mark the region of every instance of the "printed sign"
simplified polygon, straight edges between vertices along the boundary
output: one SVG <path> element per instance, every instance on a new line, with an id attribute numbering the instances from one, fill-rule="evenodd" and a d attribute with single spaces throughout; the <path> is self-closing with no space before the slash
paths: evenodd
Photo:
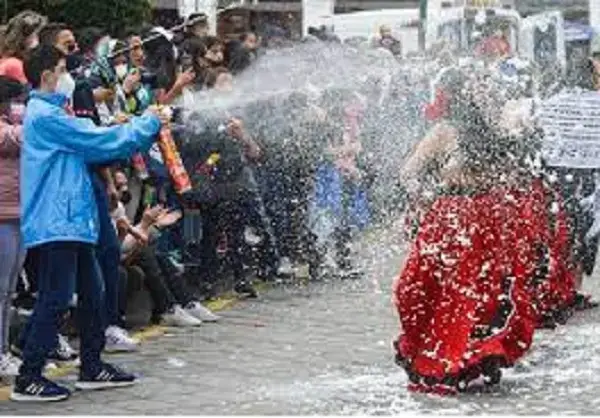
<path id="1" fill-rule="evenodd" d="M 579 168 L 600 168 L 600 94 L 596 92 L 586 92 L 579 94 L 563 94 L 555 96 L 542 103 L 537 116 L 544 133 L 543 154 L 549 166 Z"/>

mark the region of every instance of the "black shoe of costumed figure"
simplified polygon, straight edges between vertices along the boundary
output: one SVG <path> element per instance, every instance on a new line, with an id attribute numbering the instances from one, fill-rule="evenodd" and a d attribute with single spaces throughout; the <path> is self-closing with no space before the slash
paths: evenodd
<path id="1" fill-rule="evenodd" d="M 573 314 L 573 309 L 569 308 L 570 309 L 562 309 L 558 310 L 554 313 L 554 317 L 557 324 L 561 325 L 565 325 Z"/>
<path id="2" fill-rule="evenodd" d="M 67 399 L 71 394 L 70 390 L 55 383 L 41 376 L 37 377 L 32 377 L 18 376 L 15 381 L 10 398 L 12 401 L 21 402 L 52 402 L 61 401 Z"/>
<path id="3" fill-rule="evenodd" d="M 555 318 L 553 317 L 555 316 L 548 314 L 550 315 L 545 315 L 543 316 L 539 325 L 542 329 L 549 329 L 553 330 L 557 327 L 557 323 Z"/>
<path id="4" fill-rule="evenodd" d="M 597 308 L 599 305 L 599 303 L 591 300 L 591 295 L 586 295 L 579 293 L 576 294 L 574 303 L 576 311 L 580 311 Z"/>
<path id="5" fill-rule="evenodd" d="M 80 370 L 79 379 L 75 384 L 76 389 L 81 390 L 99 390 L 113 388 L 127 387 L 132 386 L 137 383 L 137 377 L 134 375 L 121 370 L 113 365 L 106 363 L 102 363 L 98 370 L 91 373 L 82 371 Z"/>
<path id="6" fill-rule="evenodd" d="M 500 361 L 493 359 L 489 359 L 491 360 L 486 361 L 482 367 L 482 371 L 483 375 L 484 383 L 487 386 L 492 386 L 497 385 L 500 383 L 502 376 L 502 372 L 500 366 Z"/>

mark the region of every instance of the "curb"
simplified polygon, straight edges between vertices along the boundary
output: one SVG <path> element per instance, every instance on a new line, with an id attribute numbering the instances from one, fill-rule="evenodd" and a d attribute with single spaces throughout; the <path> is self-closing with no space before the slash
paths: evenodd
<path id="1" fill-rule="evenodd" d="M 237 304 L 245 299 L 238 296 L 235 293 L 229 292 L 220 297 L 202 304 L 212 311 L 217 312 L 225 311 L 232 308 Z M 132 334 L 132 338 L 142 343 L 162 336 L 168 331 L 169 327 L 158 325 L 152 325 L 136 331 Z M 61 379 L 75 372 L 79 367 L 72 365 L 62 365 L 45 373 L 44 376 L 50 379 Z M 10 401 L 10 396 L 12 389 L 11 385 L 2 382 L 0 385 L 0 402 L 5 402 Z M 266 283 L 259 283 L 254 286 L 260 292 L 268 289 L 272 286 Z M 129 353 L 134 355 L 137 353 Z"/>

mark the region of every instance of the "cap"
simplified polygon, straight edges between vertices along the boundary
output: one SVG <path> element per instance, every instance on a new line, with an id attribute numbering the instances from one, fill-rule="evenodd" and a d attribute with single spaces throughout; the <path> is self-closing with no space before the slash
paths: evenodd
<path id="1" fill-rule="evenodd" d="M 185 21 L 185 27 L 189 27 L 193 26 L 197 24 L 201 24 L 208 23 L 208 17 L 205 13 L 199 12 L 201 13 L 193 13 L 188 16 Z"/>

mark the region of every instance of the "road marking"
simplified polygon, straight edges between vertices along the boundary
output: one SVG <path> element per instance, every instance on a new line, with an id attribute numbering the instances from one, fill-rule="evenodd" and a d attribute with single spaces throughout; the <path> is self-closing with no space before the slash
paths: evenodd
<path id="1" fill-rule="evenodd" d="M 232 297 L 230 298 L 219 298 L 205 303 L 205 305 L 209 310 L 217 312 L 226 310 L 234 306 L 241 299 Z"/>
<path id="2" fill-rule="evenodd" d="M 10 399 L 10 395 L 12 390 L 11 386 L 0 386 L 0 402 L 4 401 L 8 401 Z"/>

